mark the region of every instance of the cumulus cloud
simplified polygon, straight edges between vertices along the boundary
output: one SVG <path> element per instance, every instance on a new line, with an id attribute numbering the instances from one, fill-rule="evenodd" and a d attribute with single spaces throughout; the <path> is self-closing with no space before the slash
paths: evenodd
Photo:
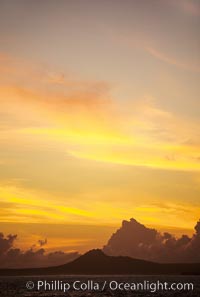
<path id="1" fill-rule="evenodd" d="M 121 228 L 117 230 L 117 232 L 112 235 L 107 244 L 103 249 L 106 254 L 117 256 L 117 255 L 128 256 L 148 260 L 160 262 L 200 262 L 200 221 L 196 223 L 195 230 L 195 234 L 191 237 L 183 234 L 179 239 L 167 232 L 162 234 L 156 230 L 148 228 L 143 225 L 139 223 L 134 219 L 129 220 L 131 221 L 123 221 Z"/>
<path id="2" fill-rule="evenodd" d="M 0 233 L 0 255 L 8 251 L 12 246 L 14 241 L 17 237 L 17 235 L 9 235 L 6 237 L 4 237 L 3 233 Z"/>
<path id="3" fill-rule="evenodd" d="M 80 255 L 76 252 L 70 253 L 66 253 L 62 251 L 58 251 L 46 253 L 45 249 L 41 247 L 47 244 L 47 239 L 38 241 L 40 248 L 36 250 L 34 248 L 35 246 L 25 251 L 14 247 L 14 242 L 18 235 L 10 235 L 6 236 L 2 233 L 0 233 L 0 268 L 23 268 L 42 267 L 55 266 L 67 263 L 77 258 Z"/>

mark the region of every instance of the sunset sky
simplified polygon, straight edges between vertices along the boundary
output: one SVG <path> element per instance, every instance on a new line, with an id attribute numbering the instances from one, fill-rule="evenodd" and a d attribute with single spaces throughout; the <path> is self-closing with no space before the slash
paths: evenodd
<path id="1" fill-rule="evenodd" d="M 19 234 L 18 245 L 27 248 L 42 238 L 48 238 L 47 248 L 81 252 L 93 247 L 102 246 L 123 220 L 133 217 L 142 223 L 163 230 L 172 230 L 176 235 L 183 231 L 190 234 L 196 222 L 200 217 L 200 12 L 200 2 L 193 0 L 53 0 L 36 1 L 32 0 L 0 0 L 0 232 Z"/>

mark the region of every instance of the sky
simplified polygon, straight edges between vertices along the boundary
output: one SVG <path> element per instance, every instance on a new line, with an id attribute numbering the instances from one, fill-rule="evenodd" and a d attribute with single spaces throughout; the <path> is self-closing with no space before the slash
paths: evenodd
<path id="1" fill-rule="evenodd" d="M 29 247 L 42 238 L 48 238 L 47 250 L 59 249 L 66 251 L 85 251 L 90 248 L 104 245 L 110 236 L 120 225 L 122 220 L 134 218 L 148 226 L 153 226 L 161 230 L 173 230 L 174 234 L 186 233 L 190 235 L 195 224 L 200 217 L 200 39 L 199 31 L 200 23 L 200 2 L 193 0 L 123 0 L 83 0 L 38 1 L 30 0 L 0 0 L 0 232 L 20 235 L 15 244 L 23 248 Z"/>

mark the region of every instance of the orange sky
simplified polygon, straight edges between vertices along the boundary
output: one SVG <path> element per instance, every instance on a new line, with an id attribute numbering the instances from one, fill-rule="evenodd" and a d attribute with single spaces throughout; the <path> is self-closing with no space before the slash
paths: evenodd
<path id="1" fill-rule="evenodd" d="M 200 107 L 199 103 L 200 47 L 199 33 L 200 7 L 196 1 L 153 1 L 89 1 L 45 1 L 17 1 L 11 4 L 3 0 L 0 12 L 0 205 L 1 231 L 20 234 L 19 245 L 27 247 L 37 242 L 38 238 L 49 237 L 47 248 L 83 251 L 92 247 L 102 246 L 123 220 L 133 217 L 146 225 L 158 227 L 162 230 L 173 230 L 177 235 L 181 232 L 191 233 L 200 213 Z M 66 230 L 63 236 L 60 232 L 61 227 Z"/>

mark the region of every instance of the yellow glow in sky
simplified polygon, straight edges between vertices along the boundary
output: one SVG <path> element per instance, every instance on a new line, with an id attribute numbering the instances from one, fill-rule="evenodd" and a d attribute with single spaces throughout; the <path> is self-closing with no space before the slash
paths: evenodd
<path id="1" fill-rule="evenodd" d="M 52 223 L 56 225 L 74 226 L 70 233 L 71 237 L 74 231 L 77 235 L 67 241 L 60 236 L 55 246 L 52 242 L 49 248 L 60 246 L 71 250 L 91 248 L 95 242 L 103 244 L 114 228 L 120 225 L 121 221 L 132 217 L 145 224 L 172 228 L 177 232 L 182 228 L 190 231 L 199 218 L 200 202 L 200 130 L 199 79 L 200 67 L 199 16 L 200 8 L 198 3 L 183 1 L 159 1 L 151 6 L 149 1 L 121 1 L 117 3 L 113 0 L 105 6 L 104 1 L 78 1 L 64 1 L 55 8 L 53 2 L 14 3 L 11 11 L 5 2 L 4 9 L 0 10 L 0 177 L 0 222 L 4 223 L 11 233 L 18 232 L 20 228 L 16 224 L 38 224 L 42 227 L 47 224 L 45 231 L 54 240 L 57 232 L 51 230 Z M 32 225 L 31 234 L 23 227 L 26 244 L 39 236 Z M 77 225 L 94 227 L 88 236 L 84 235 L 76 228 Z M 99 227 L 101 231 L 100 239 L 93 241 Z M 104 236 L 103 231 L 108 228 Z"/>

